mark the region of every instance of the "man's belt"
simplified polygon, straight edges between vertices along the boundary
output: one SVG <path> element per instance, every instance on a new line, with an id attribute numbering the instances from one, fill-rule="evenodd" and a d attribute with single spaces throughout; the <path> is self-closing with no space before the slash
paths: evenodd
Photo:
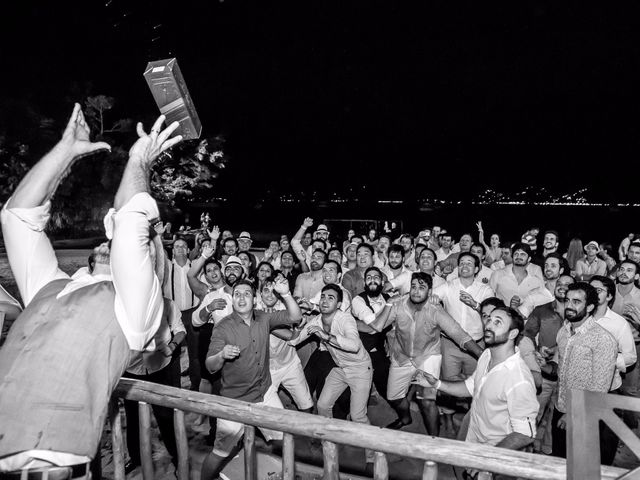
<path id="1" fill-rule="evenodd" d="M 60 467 L 55 466 L 39 468 L 19 470 L 8 472 L 0 472 L 0 480 L 43 480 L 46 478 L 49 480 L 66 480 L 86 478 L 89 471 L 89 463 L 82 463 L 82 464 Z M 22 473 L 26 473 L 25 477 Z"/>

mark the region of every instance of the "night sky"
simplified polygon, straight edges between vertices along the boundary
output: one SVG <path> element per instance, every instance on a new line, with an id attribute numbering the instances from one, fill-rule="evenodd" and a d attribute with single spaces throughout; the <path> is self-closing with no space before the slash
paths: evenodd
<path id="1" fill-rule="evenodd" d="M 142 74 L 147 61 L 176 56 L 202 121 L 204 137 L 224 133 L 231 162 L 219 181 L 221 191 L 242 185 L 250 196 L 273 190 L 359 191 L 362 187 L 386 195 L 468 197 L 488 187 L 517 191 L 528 184 L 571 192 L 585 186 L 606 195 L 635 193 L 640 142 L 640 24 L 638 10 L 613 10 L 616 5 L 532 1 L 524 5 L 503 4 L 490 11 L 482 1 L 467 6 L 456 2 L 302 1 L 293 2 L 203 1 L 90 1 L 78 2 L 16 2 L 4 5 L 0 36 L 3 67 L 0 97 L 23 98 L 51 117 L 65 118 L 74 95 L 84 91 L 116 97 L 115 115 L 151 120 L 157 111 Z"/>

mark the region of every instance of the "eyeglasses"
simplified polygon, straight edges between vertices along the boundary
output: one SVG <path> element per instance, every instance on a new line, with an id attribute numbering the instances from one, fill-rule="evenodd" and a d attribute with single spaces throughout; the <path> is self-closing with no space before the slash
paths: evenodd
<path id="1" fill-rule="evenodd" d="M 600 294 L 604 293 L 608 293 L 608 290 L 605 288 L 596 288 L 594 287 L 597 293 Z"/>

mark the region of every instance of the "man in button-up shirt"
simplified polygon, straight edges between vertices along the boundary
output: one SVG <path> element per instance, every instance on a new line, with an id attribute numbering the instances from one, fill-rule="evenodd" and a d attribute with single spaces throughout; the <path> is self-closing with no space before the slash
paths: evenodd
<path id="1" fill-rule="evenodd" d="M 526 318 L 534 307 L 552 301 L 553 297 L 545 286 L 540 267 L 530 264 L 531 250 L 527 244 L 517 242 L 512 249 L 513 263 L 495 272 L 489 282 L 497 297 L 502 299 L 505 304 L 517 309 Z"/>
<path id="2" fill-rule="evenodd" d="M 299 322 L 302 316 L 299 307 L 289 292 L 288 282 L 281 276 L 274 284 L 274 288 L 282 297 L 287 311 L 268 313 L 254 310 L 254 285 L 250 282 L 241 280 L 234 285 L 232 295 L 233 313 L 220 321 L 214 328 L 206 362 L 207 369 L 211 372 L 222 370 L 222 381 L 221 396 L 279 408 L 283 408 L 276 391 L 272 386 L 269 368 L 269 331 L 277 326 Z M 216 436 L 213 450 L 203 463 L 201 478 L 209 480 L 215 479 L 224 465 L 225 459 L 234 452 L 234 448 L 243 433 L 243 425 L 239 423 L 218 419 Z M 282 433 L 263 429 L 264 436 L 269 440 L 282 438 Z"/>
<path id="3" fill-rule="evenodd" d="M 618 348 L 617 342 L 611 334 L 595 321 L 593 314 L 598 303 L 598 294 L 594 287 L 584 282 L 578 282 L 568 287 L 565 311 L 566 324 L 558 331 L 556 359 L 558 366 L 558 396 L 554 412 L 552 428 L 553 442 L 553 455 L 566 457 L 567 394 L 570 389 L 578 389 L 606 393 L 611 387 L 615 371 Z"/>
<path id="4" fill-rule="evenodd" d="M 317 336 L 326 347 L 336 364 L 327 377 L 318 401 L 318 414 L 328 417 L 332 417 L 333 406 L 338 398 L 346 388 L 350 388 L 350 412 L 351 420 L 355 422 L 369 424 L 367 413 L 367 406 L 372 380 L 372 368 L 370 356 L 363 346 L 356 325 L 355 319 L 348 313 L 343 312 L 339 309 L 343 293 L 339 285 L 331 284 L 325 286 L 322 290 L 320 305 L 321 314 L 315 317 L 307 323 L 293 343 L 301 343 L 311 335 Z M 373 452 L 366 450 L 366 462 L 373 462 Z"/>
<path id="5" fill-rule="evenodd" d="M 398 429 L 412 422 L 407 395 L 412 377 L 417 369 L 427 371 L 437 378 L 440 374 L 441 350 L 440 334 L 442 330 L 461 347 L 479 356 L 482 350 L 451 316 L 440 307 L 427 303 L 432 286 L 431 276 L 422 272 L 417 272 L 412 275 L 410 296 L 393 304 L 386 304 L 382 313 L 369 325 L 380 332 L 389 325 L 395 325 L 395 339 L 391 346 L 391 364 L 388 381 L 387 396 L 388 401 L 398 414 L 398 419 L 387 427 Z M 436 391 L 432 388 L 425 388 L 419 405 L 428 433 L 432 435 L 439 435 L 439 414 L 435 403 Z"/>
<path id="6" fill-rule="evenodd" d="M 464 381 L 452 382 L 441 381 L 428 372 L 419 372 L 415 381 L 421 385 L 430 385 L 450 395 L 460 397 L 473 397 L 466 441 L 487 444 L 509 449 L 518 450 L 532 443 L 535 436 L 535 421 L 538 410 L 534 381 L 530 371 L 522 358 L 515 344 L 524 327 L 524 321 L 516 310 L 506 307 L 497 307 L 492 311 L 486 324 L 484 338 L 487 348 L 478 360 L 478 366 L 474 374 Z"/>

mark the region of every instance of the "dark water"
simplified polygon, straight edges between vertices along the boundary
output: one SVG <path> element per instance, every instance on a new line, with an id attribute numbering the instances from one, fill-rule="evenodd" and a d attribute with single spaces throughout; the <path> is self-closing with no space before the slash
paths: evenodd
<path id="1" fill-rule="evenodd" d="M 314 226 L 320 223 L 327 223 L 330 229 L 342 238 L 350 226 L 348 222 L 333 222 L 329 219 L 367 219 L 383 223 L 392 220 L 402 224 L 404 230 L 416 235 L 421 229 L 437 225 L 445 228 L 457 238 L 464 233 L 470 233 L 477 239 L 476 221 L 482 220 L 487 239 L 494 232 L 499 233 L 504 241 L 516 241 L 529 227 L 536 226 L 543 232 L 547 229 L 558 230 L 564 249 L 575 235 L 585 243 L 591 240 L 612 243 L 616 249 L 621 239 L 632 231 L 640 231 L 638 223 L 640 208 L 631 207 L 559 206 L 493 205 L 460 205 L 437 207 L 426 207 L 415 204 L 384 204 L 356 202 L 349 204 L 314 204 L 250 205 L 203 207 L 192 208 L 187 211 L 195 223 L 199 223 L 200 212 L 207 210 L 211 214 L 212 222 L 237 234 L 244 229 L 250 231 L 254 239 L 254 246 L 261 246 L 283 233 L 292 236 L 307 215 L 315 220 Z M 174 224 L 179 225 L 185 216 L 174 213 Z M 361 233 L 366 233 L 366 223 L 355 223 L 362 229 Z"/>

